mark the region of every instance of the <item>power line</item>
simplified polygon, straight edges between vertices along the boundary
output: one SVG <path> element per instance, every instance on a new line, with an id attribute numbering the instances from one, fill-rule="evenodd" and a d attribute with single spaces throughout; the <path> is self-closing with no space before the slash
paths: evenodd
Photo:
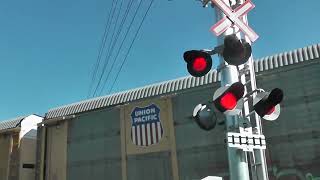
<path id="1" fill-rule="evenodd" d="M 112 54 L 112 53 L 114 50 L 116 44 L 117 44 L 120 33 L 121 35 L 122 28 L 126 20 L 133 3 L 133 0 L 132 0 L 129 2 L 124 15 L 121 21 L 120 26 L 118 29 L 117 33 L 116 34 L 115 40 L 114 40 L 110 51 L 108 51 L 108 54 L 106 58 L 107 58 L 107 62 L 110 62 L 110 58 Z M 103 83 L 102 88 L 100 90 L 99 95 L 101 94 L 104 88 L 106 83 L 109 76 L 109 72 L 108 74 L 108 75 L 106 79 Z M 107 65 L 106 66 L 104 69 L 104 73 L 105 72 Z M 112 66 L 109 71 L 110 72 L 111 71 L 113 66 Z"/>
<path id="2" fill-rule="evenodd" d="M 110 50 L 113 46 L 110 44 L 114 44 L 115 40 L 114 39 L 114 35 L 116 31 L 119 17 L 123 1 L 124 0 L 121 0 L 121 2 L 118 12 L 118 14 L 116 19 L 116 23 L 115 24 L 112 32 L 111 39 L 110 43 L 108 47 L 108 53 L 106 54 L 110 54 Z M 109 59 L 105 58 L 105 60 L 107 59 L 107 65 L 108 63 Z M 118 34 L 119 29 L 119 27 L 117 32 Z"/>
<path id="3" fill-rule="evenodd" d="M 112 6 L 109 12 L 106 25 L 105 26 L 104 32 L 101 41 L 102 39 L 98 53 L 98 56 L 95 65 L 93 67 L 93 72 L 91 81 L 88 92 L 88 98 L 90 95 L 91 89 L 94 83 L 94 80 L 97 74 L 98 68 L 100 64 L 101 58 L 102 55 L 105 47 L 107 38 L 109 33 L 110 27 L 110 20 L 113 19 L 114 13 L 114 2 L 118 3 L 114 0 L 112 2 Z"/>
<path id="4" fill-rule="evenodd" d="M 110 69 L 111 69 L 108 73 L 107 78 L 104 80 L 107 81 L 111 71 L 118 57 L 120 50 L 121 50 L 125 40 L 131 28 L 133 23 L 140 8 L 143 0 L 141 0 L 139 3 L 137 8 L 135 12 L 134 13 L 134 17 L 133 17 L 127 30 L 125 36 L 122 41 L 120 47 L 118 49 L 117 54 L 114 61 L 113 62 Z M 98 86 L 96 86 L 93 96 L 95 96 L 96 92 L 98 88 Z M 98 85 L 101 83 L 102 77 L 101 75 L 98 83 Z M 107 67 L 104 67 L 104 71 L 105 69 Z M 102 90 L 100 93 L 101 95 Z M 103 89 L 104 87 L 104 86 L 102 87 Z M 105 83 L 103 84 L 105 85 Z"/>
<path id="5" fill-rule="evenodd" d="M 132 47 L 139 32 L 146 17 L 147 16 L 150 9 L 154 1 L 155 0 L 151 0 L 151 1 L 145 14 L 139 26 L 138 30 L 137 30 L 135 35 L 134 38 L 131 43 L 128 51 L 127 52 L 123 62 L 122 63 L 118 72 L 117 73 L 116 77 L 113 82 L 109 91 L 107 92 L 109 93 L 111 92 L 114 86 L 115 82 L 116 82 L 119 75 L 127 59 L 129 53 Z"/>
<path id="6" fill-rule="evenodd" d="M 112 13 L 111 21 L 109 23 L 108 32 L 109 32 L 111 26 L 110 24 L 112 24 L 114 15 L 117 8 L 118 2 L 120 1 L 117 1 L 113 10 Z M 102 69 L 101 73 L 98 83 L 98 85 L 96 87 L 98 87 L 100 83 L 100 80 L 101 76 L 103 76 L 105 69 L 105 68 Z M 105 67 L 107 63 L 106 62 L 105 60 L 103 64 L 103 68 L 104 67 Z M 106 52 L 108 55 L 108 51 L 110 48 L 110 42 L 109 45 L 107 49 L 107 52 Z M 116 25 L 118 20 L 118 16 L 117 15 L 116 22 L 116 23 L 114 27 L 115 27 L 117 26 Z M 121 7 L 123 0 L 121 2 L 120 8 L 118 12 L 119 12 L 120 12 L 121 8 Z M 94 90 L 93 97 L 96 92 L 96 88 Z M 105 47 L 106 41 L 105 42 L 105 43 L 103 47 Z M 112 40 L 112 36 L 110 40 L 111 42 Z M 102 55 L 101 53 L 100 60 L 102 56 Z M 115 28 L 113 30 L 114 33 Z M 93 81 L 94 83 L 95 78 Z M 118 13 L 119 16 L 120 13 Z M 95 73 L 98 74 L 98 72 Z"/>
<path id="7" fill-rule="evenodd" d="M 121 0 L 121 2 L 118 12 L 116 19 L 116 20 L 112 33 L 109 45 L 108 46 L 107 55 L 110 54 L 110 50 L 112 45 L 110 44 L 113 44 L 114 40 L 114 35 L 116 31 L 119 17 L 122 5 L 124 0 Z M 109 59 L 105 58 L 104 64 L 107 64 L 105 65 L 106 67 L 109 61 Z M 104 70 L 102 71 L 103 73 L 104 75 Z"/>
<path id="8" fill-rule="evenodd" d="M 114 61 L 113 62 L 111 66 L 110 71 L 109 71 L 105 80 L 102 87 L 103 89 L 101 90 L 99 95 L 101 95 L 102 92 L 105 86 L 107 81 L 108 81 L 110 74 L 113 68 L 118 57 L 120 53 L 120 51 L 122 48 L 124 42 L 132 26 L 137 14 L 138 14 L 138 12 L 142 4 L 143 0 L 141 0 L 139 3 L 138 7 L 135 12 L 134 15 L 134 16 L 131 21 L 128 29 L 127 30 L 127 31 L 123 40 L 121 43 L 121 45 L 117 52 L 117 54 Z"/>

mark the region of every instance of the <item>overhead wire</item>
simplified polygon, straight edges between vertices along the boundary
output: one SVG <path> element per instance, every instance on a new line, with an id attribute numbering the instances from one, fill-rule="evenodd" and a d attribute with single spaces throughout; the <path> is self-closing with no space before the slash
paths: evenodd
<path id="1" fill-rule="evenodd" d="M 147 16 L 150 9 L 154 1 L 155 0 L 151 0 L 151 1 L 145 14 L 144 15 L 142 20 L 137 31 L 136 32 L 134 37 L 127 52 L 123 62 L 122 63 L 118 72 L 117 73 L 116 77 L 113 82 L 109 91 L 107 92 L 109 93 L 111 92 L 115 84 L 115 82 L 116 82 L 123 67 L 123 66 L 125 63 L 132 47 L 141 28 L 144 21 Z"/>
<path id="2" fill-rule="evenodd" d="M 111 37 L 111 39 L 110 43 L 108 47 L 108 52 L 106 56 L 105 55 L 105 59 L 107 62 L 108 65 L 109 59 L 107 59 L 107 58 L 110 53 L 110 49 L 114 48 L 113 47 L 113 44 L 116 42 L 114 38 L 114 35 L 116 31 L 116 29 L 118 29 L 117 34 L 119 30 L 119 28 L 117 28 L 118 21 L 122 5 L 122 4 L 124 0 L 121 0 L 121 2 L 118 13 L 116 20 L 116 22 L 113 29 Z"/>
<path id="3" fill-rule="evenodd" d="M 120 14 L 121 8 L 123 1 L 124 0 L 122 0 L 120 6 L 118 10 L 118 14 L 116 16 L 115 24 L 113 30 L 111 30 L 112 34 L 111 36 L 110 43 L 108 45 L 107 49 L 106 54 L 109 54 L 110 46 L 110 45 L 112 41 L 114 36 L 114 32 L 116 28 L 117 22 L 118 24 L 118 19 Z M 98 83 L 97 84 L 94 89 L 93 96 L 96 94 L 97 88 L 100 84 L 101 78 L 104 74 L 104 72 L 108 63 L 107 61 L 106 63 L 106 58 L 104 58 L 104 61 L 102 70 L 100 74 Z M 120 1 L 117 1 L 114 9 L 113 9 L 111 21 L 109 23 L 110 25 L 108 30 L 109 30 L 113 21 L 113 18 L 115 14 L 115 12 L 117 8 L 118 2 Z M 101 55 L 100 60 L 102 56 L 103 55 Z M 104 46 L 105 48 L 105 45 Z"/>
<path id="4" fill-rule="evenodd" d="M 107 54 L 104 59 L 105 60 L 104 63 L 104 68 L 106 65 L 106 68 L 109 62 L 109 59 L 107 58 L 110 53 L 110 50 L 112 46 L 111 43 L 112 45 L 114 41 L 115 43 L 114 36 L 114 35 L 116 31 L 119 17 L 122 5 L 124 0 L 121 0 L 121 1 L 118 12 L 115 23 L 114 28 L 113 28 L 111 37 L 109 45 L 108 44 Z M 102 70 L 102 71 L 104 75 L 105 69 Z"/>
<path id="5" fill-rule="evenodd" d="M 118 57 L 125 41 L 128 35 L 134 21 L 142 4 L 143 0 L 141 0 L 138 5 L 138 6 L 135 11 L 134 14 L 133 18 L 132 18 L 128 28 L 127 29 L 127 30 L 123 39 L 119 48 L 118 49 L 116 57 L 115 57 L 110 69 L 110 70 L 107 75 L 107 78 L 106 78 L 104 83 L 103 84 L 104 86 L 107 81 L 112 70 Z M 94 96 L 95 95 L 98 88 L 98 86 L 97 86 L 94 92 Z M 100 84 L 101 80 L 102 80 L 102 76 L 101 75 L 98 83 Z M 103 90 L 101 90 L 99 95 L 100 95 Z M 105 86 L 101 87 L 104 88 L 104 87 Z"/>
<path id="6" fill-rule="evenodd" d="M 112 21 L 116 7 L 114 4 L 116 2 L 116 5 L 118 5 L 117 4 L 116 0 L 113 0 L 112 3 L 112 5 L 108 15 L 107 22 L 105 26 L 104 32 L 102 38 L 101 37 L 101 42 L 98 53 L 98 56 L 94 66 L 93 65 L 93 69 L 91 81 L 89 88 L 87 97 L 91 96 L 90 95 L 91 90 L 98 71 L 98 67 L 99 67 L 102 55 L 103 54 L 106 43 L 107 38 L 109 33 L 110 27 L 110 21 Z"/>
<path id="7" fill-rule="evenodd" d="M 117 44 L 119 36 L 120 35 L 124 24 L 126 20 L 133 3 L 134 0 L 130 0 L 130 1 L 127 6 L 126 10 L 122 19 L 119 27 L 114 40 L 112 43 L 111 49 L 109 52 L 108 50 L 108 54 L 106 58 L 107 58 L 107 62 L 110 62 L 110 58 L 112 54 L 114 51 L 115 45 Z M 104 88 L 108 78 L 109 76 L 109 72 L 105 81 L 104 81 L 101 89 L 100 90 L 99 94 L 100 96 Z M 112 66 L 109 71 L 110 72 L 112 70 L 113 66 Z M 106 70 L 107 64 L 106 67 L 103 69 Z M 125 36 L 124 40 L 126 38 Z"/>

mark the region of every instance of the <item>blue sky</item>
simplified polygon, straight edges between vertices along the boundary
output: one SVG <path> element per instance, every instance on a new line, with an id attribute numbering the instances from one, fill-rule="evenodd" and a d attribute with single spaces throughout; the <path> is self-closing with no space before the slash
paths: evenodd
<path id="1" fill-rule="evenodd" d="M 98 51 L 108 14 L 111 8 L 112 0 L 57 0 L 53 1 L 43 0 L 17 1 L 2 1 L 0 8 L 0 58 L 1 62 L 0 71 L 1 92 L 0 97 L 0 119 L 3 120 L 33 113 L 43 115 L 48 109 L 86 99 L 88 94 L 93 68 L 97 58 Z M 154 2 L 145 20 L 112 92 L 120 91 L 188 75 L 182 56 L 184 51 L 192 49 L 213 48 L 216 44 L 216 37 L 208 30 L 215 22 L 214 12 L 213 8 L 203 8 L 198 0 L 161 0 Z M 261 36 L 253 45 L 253 57 L 258 58 L 318 43 L 320 38 L 319 23 L 320 12 L 318 8 L 320 4 L 319 0 L 300 1 L 296 0 L 260 0 L 253 1 L 256 6 L 249 14 L 249 25 Z M 110 85 L 121 63 L 150 0 L 143 0 L 142 6 L 116 63 L 106 87 L 101 95 L 106 95 Z M 133 8 L 130 12 L 127 21 L 131 19 L 139 1 L 134 0 Z M 128 27 L 128 22 L 126 22 L 124 30 Z M 123 0 L 124 5 L 130 0 Z M 120 13 L 121 19 L 124 9 Z M 119 37 L 123 37 L 123 32 Z"/>

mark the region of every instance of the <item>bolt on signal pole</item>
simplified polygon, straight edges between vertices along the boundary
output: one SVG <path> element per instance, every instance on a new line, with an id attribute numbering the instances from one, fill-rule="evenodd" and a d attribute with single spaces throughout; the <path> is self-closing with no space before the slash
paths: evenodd
<path id="1" fill-rule="evenodd" d="M 228 159 L 229 168 L 230 176 L 230 180 L 250 180 L 247 155 L 242 149 L 238 149 L 230 147 L 227 147 Z M 228 65 L 221 69 L 221 86 L 225 86 L 229 84 L 229 85 L 239 81 L 237 66 Z M 228 132 L 234 132 L 235 128 L 239 126 L 239 120 L 238 116 L 232 116 L 226 115 L 226 124 Z M 233 34 L 236 32 L 234 27 L 230 27 L 225 31 L 223 35 L 218 37 L 218 46 L 224 44 L 224 37 L 228 35 Z M 215 8 L 217 21 L 218 21 L 225 16 L 223 12 L 217 8 Z M 220 56 L 220 64 L 222 65 L 226 64 L 222 56 Z M 222 0 L 228 5 L 230 5 L 230 0 Z M 240 2 L 232 2 L 235 4 Z M 239 32 L 236 36 L 240 36 Z"/>

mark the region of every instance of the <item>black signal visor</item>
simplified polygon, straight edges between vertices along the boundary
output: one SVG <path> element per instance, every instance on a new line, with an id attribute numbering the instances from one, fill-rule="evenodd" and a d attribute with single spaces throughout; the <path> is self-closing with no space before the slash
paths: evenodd
<path id="1" fill-rule="evenodd" d="M 277 87 L 270 92 L 270 94 L 262 98 L 259 102 L 254 105 L 254 109 L 258 115 L 262 117 L 269 113 L 272 108 L 273 108 L 280 103 L 283 99 L 283 91 Z"/>

